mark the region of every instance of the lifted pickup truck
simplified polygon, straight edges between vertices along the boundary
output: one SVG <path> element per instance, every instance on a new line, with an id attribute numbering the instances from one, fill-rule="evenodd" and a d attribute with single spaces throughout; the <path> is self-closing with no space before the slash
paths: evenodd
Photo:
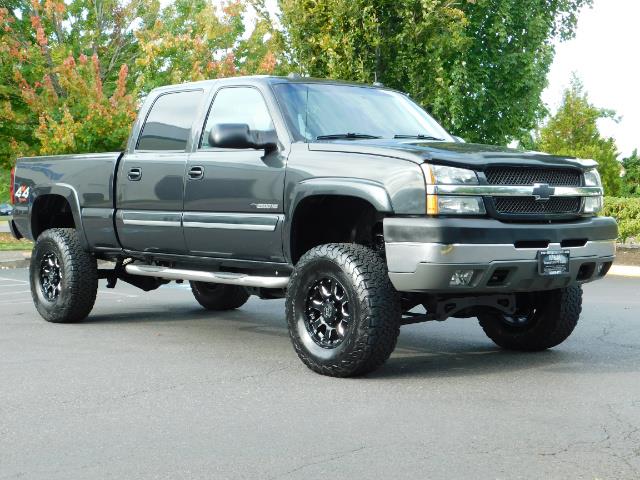
<path id="1" fill-rule="evenodd" d="M 406 95 L 386 88 L 300 78 L 252 77 L 205 81 L 155 89 L 146 97 L 124 152 L 18 159 L 13 179 L 14 218 L 10 225 L 15 236 L 36 240 L 29 270 L 32 294 L 38 312 L 50 322 L 78 322 L 92 311 L 100 277 L 112 288 L 119 279 L 148 291 L 170 281 L 189 281 L 196 300 L 210 311 L 240 308 L 252 294 L 267 299 L 286 297 L 286 316 L 293 347 L 303 362 L 315 372 L 339 377 L 365 374 L 380 366 L 394 350 L 401 325 L 423 321 L 477 317 L 489 338 L 502 348 L 532 351 L 554 347 L 571 335 L 581 313 L 582 283 L 604 278 L 615 257 L 616 221 L 597 216 L 602 206 L 602 188 L 595 162 L 467 143 L 451 136 Z M 97 258 L 115 261 L 115 269 L 98 269 Z"/>

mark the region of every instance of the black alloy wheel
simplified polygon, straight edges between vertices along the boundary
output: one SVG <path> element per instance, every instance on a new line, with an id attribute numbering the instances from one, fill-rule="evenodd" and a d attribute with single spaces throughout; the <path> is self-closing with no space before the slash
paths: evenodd
<path id="1" fill-rule="evenodd" d="M 306 301 L 305 325 L 314 342 L 324 348 L 334 348 L 341 344 L 348 332 L 351 321 L 349 302 L 345 289 L 337 279 L 329 277 L 323 277 L 312 284 L 308 290 Z"/>
<path id="2" fill-rule="evenodd" d="M 44 254 L 40 263 L 39 282 L 40 288 L 45 299 L 50 302 L 54 302 L 60 294 L 62 286 L 62 273 L 59 260 L 56 254 L 52 252 Z"/>

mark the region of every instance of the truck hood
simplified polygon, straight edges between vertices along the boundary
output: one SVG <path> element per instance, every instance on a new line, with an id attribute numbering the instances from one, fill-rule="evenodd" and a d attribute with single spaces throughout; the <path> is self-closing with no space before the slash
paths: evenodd
<path id="1" fill-rule="evenodd" d="M 491 166 L 520 164 L 530 166 L 551 167 L 557 166 L 562 167 L 572 166 L 584 170 L 595 167 L 597 163 L 592 160 L 580 160 L 570 157 L 555 156 L 537 152 L 525 151 L 503 147 L 469 143 L 439 142 L 412 140 L 371 139 L 373 140 L 335 140 L 309 144 L 309 149 L 315 151 L 337 152 L 392 157 L 417 163 L 431 162 L 439 164 L 472 168 L 478 170 Z"/>

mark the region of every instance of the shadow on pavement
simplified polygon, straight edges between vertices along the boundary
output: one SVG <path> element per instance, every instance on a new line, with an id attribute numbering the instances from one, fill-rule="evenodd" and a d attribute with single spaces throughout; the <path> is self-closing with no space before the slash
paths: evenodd
<path id="1" fill-rule="evenodd" d="M 640 370 L 640 349 L 622 349 L 599 342 L 597 337 L 589 337 L 588 342 L 566 344 L 545 352 L 527 353 L 503 351 L 494 346 L 489 339 L 485 339 L 474 319 L 468 319 L 466 325 L 443 325 L 441 330 L 431 327 L 408 327 L 402 330 L 395 353 L 382 368 L 368 375 L 367 379 L 455 377 L 542 369 L 579 375 L 603 372 L 635 372 Z M 265 310 L 258 302 L 251 302 L 247 306 L 235 311 L 215 312 L 179 304 L 160 307 L 156 310 L 147 307 L 124 313 L 95 314 L 85 321 L 86 324 L 179 322 L 189 324 L 188 335 L 196 335 L 200 338 L 211 336 L 212 341 L 220 341 L 220 335 L 224 329 L 224 342 L 237 343 L 238 348 L 245 348 L 253 342 L 264 342 L 266 337 L 270 337 L 271 346 L 279 352 L 291 348 L 286 327 L 283 310 L 275 302 Z M 460 329 L 470 329 L 461 339 Z"/>

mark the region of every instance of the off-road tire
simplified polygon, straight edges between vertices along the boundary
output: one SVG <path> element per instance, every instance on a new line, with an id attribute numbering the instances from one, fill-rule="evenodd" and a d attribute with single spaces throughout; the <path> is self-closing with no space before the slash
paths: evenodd
<path id="1" fill-rule="evenodd" d="M 247 302 L 250 296 L 246 289 L 240 286 L 208 283 L 191 281 L 190 283 L 192 292 L 195 298 L 201 306 L 208 310 L 217 311 L 225 311 L 239 308 Z"/>
<path id="2" fill-rule="evenodd" d="M 83 248 L 77 230 L 69 228 L 54 228 L 45 231 L 38 237 L 34 246 L 30 263 L 30 283 L 32 297 L 36 308 L 39 313 L 46 321 L 56 323 L 70 323 L 82 321 L 89 315 L 95 303 L 98 285 L 97 259 Z M 60 288 L 57 298 L 50 300 L 46 297 L 41 285 L 41 270 L 43 258 L 48 255 L 55 255 L 59 264 L 60 276 Z"/>
<path id="3" fill-rule="evenodd" d="M 530 322 L 522 326 L 515 326 L 505 323 L 500 313 L 479 315 L 479 322 L 487 336 L 496 344 L 504 349 L 522 351 L 541 351 L 557 346 L 563 342 L 570 336 L 577 324 L 582 310 L 582 286 L 574 286 L 566 288 L 537 293 L 535 297 L 535 311 Z"/>
<path id="4" fill-rule="evenodd" d="M 390 282 L 385 261 L 372 249 L 356 244 L 326 244 L 311 249 L 299 260 L 289 281 L 286 300 L 286 314 L 290 336 L 295 350 L 299 357 L 311 370 L 324 375 L 339 377 L 363 375 L 380 367 L 395 349 L 401 321 L 401 309 L 399 295 Z M 305 307 L 311 286 L 324 275 L 333 276 L 343 287 L 349 301 L 351 322 L 341 343 L 334 348 L 324 348 L 314 341 L 305 321 Z"/>

